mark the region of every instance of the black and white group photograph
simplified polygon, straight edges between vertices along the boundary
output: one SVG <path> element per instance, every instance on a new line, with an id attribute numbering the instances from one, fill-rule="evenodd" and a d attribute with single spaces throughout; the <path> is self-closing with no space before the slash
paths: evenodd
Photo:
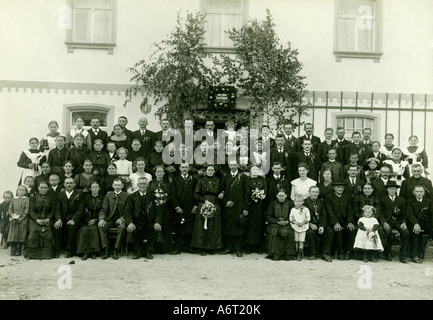
<path id="1" fill-rule="evenodd" d="M 433 157 L 433 0 L 382 0 L 0 0 L 0 143 L 1 147 L 0 222 L 0 300 L 138 300 L 170 303 L 160 314 L 204 317 L 234 315 L 267 316 L 266 301 L 310 300 L 433 300 L 433 171 L 430 167 Z"/>

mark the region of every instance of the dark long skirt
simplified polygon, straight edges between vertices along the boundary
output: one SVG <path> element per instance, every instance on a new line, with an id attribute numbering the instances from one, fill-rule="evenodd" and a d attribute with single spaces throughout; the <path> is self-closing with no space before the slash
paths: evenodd
<path id="1" fill-rule="evenodd" d="M 267 243 L 268 247 L 268 254 L 275 256 L 285 256 L 289 255 L 293 256 L 296 252 L 296 247 L 294 237 L 294 232 L 290 225 L 284 227 L 272 224 L 268 225 L 268 231 L 267 233 L 268 239 Z"/>
<path id="2" fill-rule="evenodd" d="M 200 213 L 201 208 L 202 204 L 200 204 L 197 211 L 194 223 L 194 227 L 192 235 L 191 247 L 209 250 L 220 249 L 223 247 L 222 243 L 221 212 L 219 206 L 217 206 L 217 209 L 213 217 L 207 220 L 206 225 L 207 225 L 207 229 L 204 228 L 205 224 L 205 220 Z"/>
<path id="3" fill-rule="evenodd" d="M 250 206 L 249 210 L 247 226 L 246 231 L 245 243 L 255 245 L 259 244 L 263 241 L 264 233 L 265 222 L 264 209 L 263 201 L 259 201 L 258 203 L 254 203 Z"/>
<path id="4" fill-rule="evenodd" d="M 96 253 L 100 251 L 99 233 L 97 224 L 96 223 L 90 226 L 86 225 L 81 227 L 78 232 L 77 237 L 77 254 L 87 254 Z"/>
<path id="5" fill-rule="evenodd" d="M 19 222 L 15 221 L 11 221 L 9 224 L 9 229 L 7 242 L 13 243 L 11 242 L 25 243 L 27 239 L 28 235 L 28 218 L 25 218 L 23 221 Z"/>
<path id="6" fill-rule="evenodd" d="M 51 259 L 53 256 L 54 246 L 54 240 L 52 231 L 50 226 L 39 226 L 34 220 L 30 220 L 29 226 L 30 232 L 27 242 L 27 246 L 25 255 L 29 258 L 34 259 Z"/>

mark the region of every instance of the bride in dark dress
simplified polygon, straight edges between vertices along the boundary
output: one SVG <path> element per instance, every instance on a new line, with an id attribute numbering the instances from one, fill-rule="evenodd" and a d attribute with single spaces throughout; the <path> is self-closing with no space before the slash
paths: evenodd
<path id="1" fill-rule="evenodd" d="M 196 214 L 192 236 L 191 247 L 199 249 L 199 251 L 202 255 L 206 255 L 207 252 L 212 253 L 217 250 L 222 248 L 222 229 L 221 218 L 220 201 L 218 197 L 220 190 L 220 181 L 215 175 L 215 167 L 212 165 L 208 165 L 205 172 L 204 176 L 199 179 L 194 192 L 194 198 L 198 207 Z M 206 201 L 206 200 L 210 202 L 214 207 L 215 211 L 212 217 L 206 219 L 202 214 L 202 208 Z"/>

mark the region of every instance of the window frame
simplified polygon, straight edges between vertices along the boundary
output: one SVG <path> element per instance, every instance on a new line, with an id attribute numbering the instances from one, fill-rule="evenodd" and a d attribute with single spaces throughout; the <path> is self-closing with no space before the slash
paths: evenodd
<path id="1" fill-rule="evenodd" d="M 336 130 L 338 127 L 338 123 L 341 119 L 352 118 L 359 118 L 368 119 L 373 121 L 373 126 L 372 130 L 373 134 L 372 140 L 379 140 L 380 130 L 381 119 L 381 115 L 376 113 L 365 113 L 353 111 L 354 112 L 348 111 L 350 112 L 336 112 L 332 114 L 332 127 Z M 347 137 L 345 133 L 345 139 L 349 141 L 353 141 L 352 140 L 351 136 Z M 360 131 L 362 135 L 362 129 L 358 130 Z M 346 130 L 347 132 L 347 128 L 343 128 Z"/>
<path id="2" fill-rule="evenodd" d="M 205 38 L 204 42 L 206 45 L 204 48 L 206 52 L 213 53 L 220 53 L 225 54 L 236 53 L 236 49 L 238 49 L 234 46 L 211 46 L 207 43 Z M 241 0 L 242 2 L 242 25 L 243 25 L 247 22 L 249 15 L 249 0 Z M 207 0 L 200 0 L 200 11 L 206 16 L 205 20 L 207 18 L 206 3 Z M 226 30 L 221 31 L 225 33 Z"/>
<path id="3" fill-rule="evenodd" d="M 376 0 L 375 17 L 374 50 L 375 51 L 369 51 L 341 50 L 338 48 L 339 32 L 338 26 L 339 20 L 339 0 L 334 0 L 334 54 L 337 62 L 341 62 L 343 58 L 373 59 L 375 63 L 379 63 L 380 59 L 383 54 L 382 46 L 383 32 L 383 0 Z"/>
<path id="4" fill-rule="evenodd" d="M 100 128 L 108 133 L 108 130 L 114 126 L 114 117 L 115 107 L 114 105 L 110 105 L 94 103 L 77 103 L 73 104 L 64 104 L 64 122 L 65 132 L 69 132 L 75 126 L 71 126 L 71 117 L 74 112 L 84 111 L 84 112 L 88 111 L 107 112 L 107 126 L 101 126 Z M 88 126 L 82 126 L 86 131 L 91 128 Z"/>
<path id="5" fill-rule="evenodd" d="M 114 47 L 116 46 L 117 38 L 117 0 L 112 0 L 112 19 L 111 42 L 85 42 L 73 41 L 74 15 L 74 0 L 67 0 L 68 5 L 70 9 L 70 21 L 71 27 L 66 29 L 66 34 L 65 43 L 67 47 L 67 53 L 73 53 L 75 49 L 86 49 L 107 50 L 107 53 L 111 55 L 114 54 Z"/>

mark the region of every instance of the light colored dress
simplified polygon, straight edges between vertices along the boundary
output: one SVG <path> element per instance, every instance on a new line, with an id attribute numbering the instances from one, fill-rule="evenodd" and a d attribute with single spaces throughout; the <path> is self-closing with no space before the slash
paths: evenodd
<path id="1" fill-rule="evenodd" d="M 133 173 L 132 162 L 128 160 L 118 160 L 114 162 L 116 164 L 117 168 L 117 174 L 120 176 L 126 176 L 128 177 Z"/>
<path id="2" fill-rule="evenodd" d="M 358 220 L 358 224 L 361 222 L 367 230 L 358 229 L 357 234 L 355 239 L 354 248 L 356 249 L 373 250 L 382 251 L 384 250 L 379 236 L 378 231 L 372 231 L 373 225 L 380 225 L 377 219 L 373 217 L 368 218 L 362 217 Z"/>
<path id="3" fill-rule="evenodd" d="M 252 163 L 260 166 L 259 169 L 258 175 L 264 176 L 269 172 L 267 152 L 260 153 L 254 152 L 253 153 Z"/>
<path id="4" fill-rule="evenodd" d="M 397 178 L 396 176 L 395 180 L 400 187 L 402 183 L 405 179 L 404 174 L 406 170 L 409 170 L 409 164 L 407 161 L 401 160 L 400 163 L 396 163 L 392 160 L 386 160 L 382 162 L 392 167 L 392 172 L 396 173 L 397 174 Z"/>
<path id="5" fill-rule="evenodd" d="M 23 182 L 25 178 L 25 177 L 30 176 L 36 177 L 36 176 L 40 175 L 41 169 L 40 165 L 39 167 L 39 162 L 41 158 L 42 158 L 44 154 L 43 152 L 33 153 L 28 150 L 23 150 L 23 153 L 31 160 L 34 165 L 34 168 L 36 168 L 36 170 L 34 169 L 26 168 L 23 170 L 22 177 Z"/>
<path id="6" fill-rule="evenodd" d="M 308 178 L 302 181 L 299 177 L 291 182 L 292 187 L 291 194 L 291 199 L 294 200 L 294 196 L 297 194 L 301 194 L 304 198 L 304 199 L 308 198 L 309 194 L 309 189 L 311 186 L 315 186 L 318 184 L 315 180 Z"/>
<path id="7" fill-rule="evenodd" d="M 425 169 L 423 163 L 424 161 L 428 161 L 427 159 L 427 155 L 424 148 L 420 146 L 415 146 L 411 147 L 401 148 L 404 155 L 409 156 L 404 160 L 407 160 L 409 164 L 408 163 L 409 166 L 410 176 L 412 176 L 412 166 L 415 164 L 420 164 L 423 169 L 422 177 L 426 177 L 425 173 Z M 411 161 L 409 161 L 410 158 Z"/>
<path id="8" fill-rule="evenodd" d="M 147 178 L 148 182 L 152 181 L 152 176 L 148 173 L 145 172 L 144 175 L 142 175 L 137 172 L 135 173 L 134 173 L 129 176 L 130 182 L 130 186 L 127 191 L 129 194 L 133 193 L 138 190 L 138 185 L 137 187 L 138 180 L 140 177 L 144 177 Z"/>
<path id="9" fill-rule="evenodd" d="M 28 225 L 29 203 L 29 198 L 26 196 L 22 196 L 24 197 L 14 198 L 11 202 L 9 209 L 9 216 L 10 220 L 9 227 L 8 239 L 7 240 L 9 243 L 14 242 L 24 243 L 27 239 L 28 233 Z M 13 220 L 12 222 L 11 218 L 19 217 L 22 221 Z"/>
<path id="10" fill-rule="evenodd" d="M 291 226 L 294 229 L 295 233 L 295 241 L 305 241 L 306 230 L 307 231 L 309 227 L 309 222 L 311 218 L 309 209 L 303 206 L 299 209 L 295 208 L 292 208 L 290 212 L 289 219 Z M 295 223 L 305 223 L 300 227 Z"/>

